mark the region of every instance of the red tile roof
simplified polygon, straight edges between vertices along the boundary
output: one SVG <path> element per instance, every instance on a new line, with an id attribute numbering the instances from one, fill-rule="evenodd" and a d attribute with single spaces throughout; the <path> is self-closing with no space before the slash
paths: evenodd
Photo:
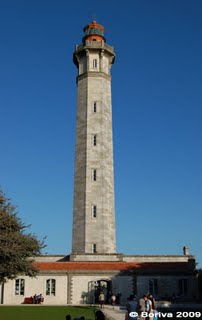
<path id="1" fill-rule="evenodd" d="M 34 266 L 40 271 L 46 271 L 44 270 L 55 271 L 64 271 L 73 270 L 77 271 L 78 270 L 83 271 L 92 270 L 120 270 L 120 271 L 133 269 L 150 270 L 186 270 L 188 269 L 188 263 L 184 262 L 174 263 L 175 262 L 152 263 L 146 263 L 124 262 L 91 262 L 93 261 L 87 262 L 83 262 L 77 261 L 79 262 L 34 262 Z"/>

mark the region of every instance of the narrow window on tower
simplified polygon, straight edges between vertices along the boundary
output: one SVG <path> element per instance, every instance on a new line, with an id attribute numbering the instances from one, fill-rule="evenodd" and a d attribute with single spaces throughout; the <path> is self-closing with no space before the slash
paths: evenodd
<path id="1" fill-rule="evenodd" d="M 96 113 L 97 111 L 97 103 L 95 101 L 93 104 L 93 112 Z"/>
<path id="2" fill-rule="evenodd" d="M 97 59 L 93 59 L 93 69 L 96 69 L 97 67 Z"/>
<path id="3" fill-rule="evenodd" d="M 94 135 L 92 137 L 92 142 L 93 146 L 96 146 L 97 144 L 97 137 L 98 136 Z"/>
<path id="4" fill-rule="evenodd" d="M 98 170 L 94 169 L 92 171 L 92 180 L 95 181 L 97 180 L 97 171 Z"/>
<path id="5" fill-rule="evenodd" d="M 92 244 L 92 253 L 97 253 L 96 246 L 96 244 Z"/>
<path id="6" fill-rule="evenodd" d="M 92 207 L 92 217 L 95 218 L 97 217 L 97 207 L 98 206 L 94 205 Z"/>

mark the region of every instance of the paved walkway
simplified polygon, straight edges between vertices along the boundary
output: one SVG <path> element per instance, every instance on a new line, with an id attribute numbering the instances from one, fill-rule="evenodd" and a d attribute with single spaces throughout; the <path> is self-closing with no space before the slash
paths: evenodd
<path id="1" fill-rule="evenodd" d="M 124 320 L 125 318 L 125 312 L 127 312 L 123 309 L 125 308 L 120 308 L 119 306 L 115 306 L 113 310 L 113 307 L 111 306 L 105 306 L 103 311 L 107 318 L 111 320 Z"/>

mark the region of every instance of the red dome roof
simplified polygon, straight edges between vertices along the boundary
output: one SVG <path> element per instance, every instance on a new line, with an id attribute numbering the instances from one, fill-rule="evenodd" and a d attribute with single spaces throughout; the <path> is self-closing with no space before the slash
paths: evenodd
<path id="1" fill-rule="evenodd" d="M 104 40 L 105 42 L 104 31 L 104 27 L 96 22 L 94 19 L 90 24 L 86 25 L 83 30 L 85 32 L 85 36 L 83 38 L 83 42 L 87 41 L 85 40 L 92 41 L 100 41 Z"/>

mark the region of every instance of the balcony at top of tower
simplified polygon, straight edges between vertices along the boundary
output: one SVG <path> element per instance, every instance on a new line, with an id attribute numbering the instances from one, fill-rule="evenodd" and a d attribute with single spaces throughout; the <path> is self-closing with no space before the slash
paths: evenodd
<path id="1" fill-rule="evenodd" d="M 83 30 L 85 33 L 85 35 L 82 40 L 83 40 L 84 45 L 86 41 L 94 41 L 96 42 L 105 41 L 104 32 L 104 27 L 96 22 L 94 19 L 91 23 L 85 26 Z"/>
<path id="2" fill-rule="evenodd" d="M 75 46 L 75 50 L 73 54 L 73 61 L 79 70 L 79 75 L 80 75 L 89 71 L 98 72 L 98 71 L 103 72 L 109 75 L 111 66 L 114 62 L 115 58 L 114 48 L 110 45 L 106 44 L 104 34 L 104 27 L 96 22 L 97 21 L 92 21 L 91 23 L 85 26 L 83 30 L 84 30 L 85 34 L 83 38 L 83 43 Z"/>

